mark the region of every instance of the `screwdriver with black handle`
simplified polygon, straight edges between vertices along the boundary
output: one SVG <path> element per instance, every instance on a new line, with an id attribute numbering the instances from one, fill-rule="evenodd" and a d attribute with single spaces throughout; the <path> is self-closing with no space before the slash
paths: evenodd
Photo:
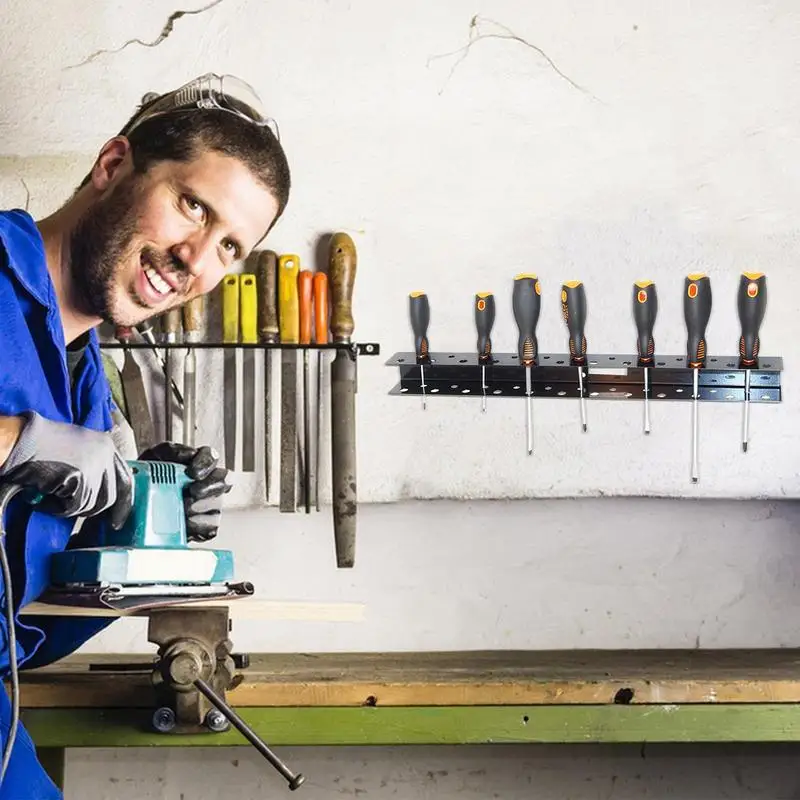
<path id="1" fill-rule="evenodd" d="M 512 297 L 513 314 L 519 331 L 518 344 L 518 355 L 521 363 L 526 369 L 526 438 L 528 455 L 532 455 L 533 447 L 532 388 L 531 367 L 536 366 L 538 355 L 538 344 L 536 336 L 536 329 L 540 313 L 541 301 L 541 289 L 537 276 L 533 274 L 519 274 L 514 279 Z"/>
<path id="2" fill-rule="evenodd" d="M 747 452 L 749 436 L 749 413 L 751 368 L 757 365 L 760 346 L 759 331 L 765 314 L 767 298 L 766 276 L 762 273 L 745 273 L 740 276 L 737 302 L 741 331 L 739 343 L 740 368 L 745 368 L 745 394 L 742 445 L 743 452 Z"/>
<path id="3" fill-rule="evenodd" d="M 409 294 L 409 308 L 411 324 L 414 335 L 414 345 L 417 363 L 420 367 L 420 376 L 422 396 L 422 408 L 426 409 L 426 401 L 424 367 L 430 364 L 429 345 L 427 333 L 430 317 L 430 312 L 428 296 L 424 292 L 416 291 Z"/>
<path id="4" fill-rule="evenodd" d="M 687 332 L 687 366 L 693 369 L 693 377 L 692 450 L 691 480 L 695 483 L 699 480 L 698 442 L 699 436 L 698 401 L 699 389 L 699 369 L 705 366 L 707 351 L 705 335 L 712 307 L 712 294 L 709 276 L 699 273 L 688 275 L 685 280 L 684 305 L 684 313 Z"/>
<path id="5" fill-rule="evenodd" d="M 586 301 L 584 285 L 581 281 L 569 281 L 562 284 L 561 295 L 562 314 L 568 329 L 569 335 L 570 363 L 578 368 L 578 378 L 580 398 L 580 412 L 583 431 L 587 431 L 583 370 L 587 360 L 587 344 L 585 335 L 586 309 Z"/>
<path id="6" fill-rule="evenodd" d="M 492 293 L 487 292 L 475 294 L 475 321 L 478 335 L 477 344 L 478 360 L 481 367 L 482 401 L 482 411 L 486 412 L 486 393 L 487 389 L 486 378 L 486 366 L 492 362 L 492 353 L 491 332 L 495 319 L 495 299 Z"/>
<path id="7" fill-rule="evenodd" d="M 649 396 L 650 395 L 649 368 L 653 365 L 655 352 L 655 345 L 653 333 L 658 307 L 656 285 L 651 281 L 645 280 L 634 283 L 633 290 L 633 315 L 637 331 L 638 366 L 643 367 L 644 397 L 644 434 L 650 434 Z"/>

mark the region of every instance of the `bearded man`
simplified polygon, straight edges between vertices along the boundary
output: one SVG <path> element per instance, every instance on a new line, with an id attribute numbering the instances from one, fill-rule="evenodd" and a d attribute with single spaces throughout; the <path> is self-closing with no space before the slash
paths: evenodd
<path id="1" fill-rule="evenodd" d="M 12 586 L 2 586 L 14 599 L 17 662 L 20 668 L 38 667 L 70 654 L 110 622 L 101 618 L 18 616 L 18 611 L 41 595 L 49 583 L 49 557 L 68 547 L 77 518 L 85 519 L 87 531 L 101 516 L 118 529 L 132 510 L 132 474 L 112 435 L 114 403 L 101 356 L 96 328 L 102 323 L 131 327 L 214 289 L 226 273 L 261 242 L 286 208 L 290 185 L 289 168 L 274 125 L 249 85 L 233 77 L 208 74 L 163 95 L 148 95 L 120 133 L 103 144 L 87 176 L 69 200 L 53 214 L 37 222 L 19 209 L 0 212 L 0 479 L 25 486 L 44 497 L 36 506 L 13 499 L 4 520 Z M 163 443 L 138 457 L 183 462 L 191 479 L 186 502 L 188 530 L 204 540 L 215 535 L 218 511 L 209 506 L 209 497 L 220 503 L 230 486 L 213 450 Z M 20 724 L 0 790 L 0 798 L 62 798 L 39 764 L 30 737 Z M 0 674 L 9 675 L 9 627 L 0 614 Z M 8 696 L 0 691 L 0 738 L 5 746 L 12 714 Z M 203 526 L 192 526 L 192 514 L 203 515 Z M 202 497 L 206 505 L 193 504 L 192 498 Z"/>

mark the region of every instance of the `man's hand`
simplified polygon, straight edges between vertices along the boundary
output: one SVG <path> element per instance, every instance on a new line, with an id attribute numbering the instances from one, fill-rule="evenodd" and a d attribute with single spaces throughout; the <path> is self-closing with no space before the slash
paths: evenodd
<path id="1" fill-rule="evenodd" d="M 50 420 L 33 411 L 21 415 L 23 421 L 22 428 L 7 458 L 0 468 L 0 480 L 17 484 L 44 496 L 39 505 L 40 510 L 60 517 L 94 516 L 108 510 L 108 520 L 113 528 L 119 529 L 128 517 L 132 504 L 132 475 L 127 463 L 117 450 L 109 433 L 96 431 L 76 425 Z"/>
<path id="2" fill-rule="evenodd" d="M 208 541 L 216 536 L 220 522 L 222 503 L 222 496 L 231 490 L 232 486 L 227 482 L 228 470 L 217 466 L 220 457 L 209 447 L 205 446 L 196 449 L 179 443 L 163 442 L 141 453 L 139 459 L 145 461 L 158 461 L 173 462 L 186 465 L 186 475 L 194 480 L 185 489 L 184 501 L 187 525 L 187 537 L 192 541 Z"/>

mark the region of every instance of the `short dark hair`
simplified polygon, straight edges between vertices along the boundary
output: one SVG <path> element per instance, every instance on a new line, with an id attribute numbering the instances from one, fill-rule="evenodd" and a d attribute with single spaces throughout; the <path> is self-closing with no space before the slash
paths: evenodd
<path id="1" fill-rule="evenodd" d="M 139 108 L 122 129 L 121 134 L 130 140 L 135 173 L 145 173 L 153 164 L 168 160 L 183 162 L 192 160 L 205 151 L 214 151 L 241 161 L 274 196 L 278 204 L 278 212 L 273 223 L 281 216 L 288 202 L 291 185 L 290 169 L 282 146 L 270 126 L 254 124 L 228 111 L 217 109 L 177 109 L 153 116 L 136 125 L 130 133 L 126 132 L 132 123 L 145 109 Z M 82 185 L 88 181 L 88 175 Z"/>

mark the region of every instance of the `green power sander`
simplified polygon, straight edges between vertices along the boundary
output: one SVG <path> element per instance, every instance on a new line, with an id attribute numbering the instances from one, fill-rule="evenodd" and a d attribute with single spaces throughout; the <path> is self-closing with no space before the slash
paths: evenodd
<path id="1" fill-rule="evenodd" d="M 130 595 L 192 595 L 226 594 L 234 577 L 233 554 L 229 551 L 188 546 L 182 489 L 190 482 L 183 465 L 169 462 L 149 461 L 128 461 L 133 477 L 133 508 L 123 527 L 117 531 L 102 523 L 97 546 L 62 551 L 52 556 L 50 578 L 53 591 L 92 592 L 106 587 Z"/>

